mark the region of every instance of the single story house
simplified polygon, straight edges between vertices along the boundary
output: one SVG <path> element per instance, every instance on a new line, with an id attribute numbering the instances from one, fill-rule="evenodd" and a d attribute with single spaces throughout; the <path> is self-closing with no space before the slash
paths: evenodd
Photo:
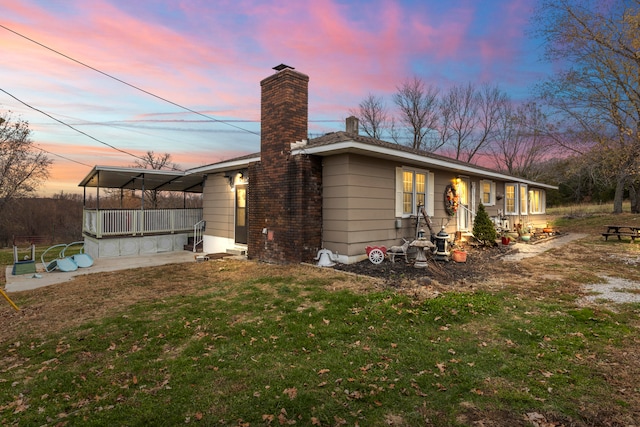
<path id="1" fill-rule="evenodd" d="M 320 249 L 332 250 L 340 263 L 352 263 L 366 258 L 365 247 L 369 245 L 397 245 L 405 238 L 414 238 L 421 205 L 430 217 L 436 232 L 442 227 L 450 234 L 471 232 L 477 207 L 482 204 L 499 225 L 512 229 L 517 224 L 542 227 L 546 225 L 546 190 L 557 187 L 508 175 L 500 172 L 360 135 L 356 118 L 347 119 L 346 130 L 308 140 L 308 76 L 281 64 L 261 84 L 261 149 L 258 153 L 188 170 L 180 178 L 166 172 L 165 183 L 187 182 L 202 193 L 203 249 L 206 254 L 236 250 L 244 251 L 250 259 L 279 263 L 312 261 Z M 80 185 L 90 186 L 100 171 L 94 169 Z M 135 180 L 129 179 L 125 188 L 135 188 Z M 97 237 L 89 232 L 84 235 L 90 239 Z M 164 172 L 156 171 L 154 177 L 162 176 Z M 107 181 L 110 174 L 103 170 Z"/>

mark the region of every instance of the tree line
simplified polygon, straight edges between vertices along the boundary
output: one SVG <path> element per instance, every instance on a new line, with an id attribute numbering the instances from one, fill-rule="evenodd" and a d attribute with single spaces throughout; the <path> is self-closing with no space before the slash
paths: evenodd
<path id="1" fill-rule="evenodd" d="M 566 203 L 614 200 L 614 213 L 621 213 L 624 196 L 630 199 L 632 212 L 640 212 L 640 78 L 640 0 L 538 0 L 532 19 L 532 33 L 545 41 L 545 59 L 557 65 L 560 71 L 536 85 L 529 101 L 515 104 L 497 84 L 461 83 L 443 90 L 415 76 L 398 84 L 389 105 L 383 96 L 369 93 L 350 113 L 359 118 L 362 129 L 368 136 L 379 139 L 390 139 L 418 150 L 444 155 L 454 159 L 491 167 L 508 174 L 559 185 L 561 191 L 549 198 L 550 202 Z"/>
<path id="2" fill-rule="evenodd" d="M 83 208 L 95 208 L 97 204 L 97 197 L 93 195 L 85 196 L 61 192 L 51 197 L 36 197 L 36 191 L 49 178 L 49 171 L 52 161 L 45 151 L 39 149 L 33 142 L 28 122 L 14 116 L 11 111 L 0 112 L 0 247 L 7 247 L 12 245 L 27 246 L 32 242 L 38 244 L 49 244 L 68 243 L 82 239 Z M 202 207 L 200 195 L 184 195 L 180 193 L 148 190 L 143 195 L 140 191 L 101 189 L 100 208 L 139 209 L 144 196 L 146 206 L 154 208 Z M 172 162 L 170 154 L 158 154 L 150 151 L 138 159 L 132 167 L 156 169 L 177 169 L 178 165 Z"/>

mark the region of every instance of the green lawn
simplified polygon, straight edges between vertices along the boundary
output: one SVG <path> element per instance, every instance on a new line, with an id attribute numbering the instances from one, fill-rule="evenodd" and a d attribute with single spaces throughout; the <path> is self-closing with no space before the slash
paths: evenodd
<path id="1" fill-rule="evenodd" d="M 107 314 L 52 331 L 27 330 L 0 341 L 0 425 L 171 426 L 186 424 L 232 426 L 317 425 L 321 426 L 530 425 L 542 419 L 552 425 L 637 425 L 639 386 L 616 372 L 637 373 L 639 304 L 620 305 L 615 310 L 577 305 L 577 295 L 562 292 L 563 282 L 541 282 L 540 290 L 528 294 L 505 287 L 501 290 L 481 289 L 445 292 L 436 298 L 421 300 L 390 288 L 365 291 L 338 286 L 344 281 L 364 281 L 329 270 L 318 272 L 303 266 L 286 267 L 234 261 L 209 262 L 132 271 L 128 276 L 105 275 L 102 286 L 86 281 L 98 298 L 123 298 L 123 305 Z M 125 289 L 152 287 L 177 280 L 172 292 L 127 303 Z M 17 305 L 46 308 L 45 296 L 51 297 L 53 291 L 16 294 Z M 635 249 L 637 245 L 599 242 L 595 239 L 584 246 L 619 250 Z M 6 315 L 4 322 L 18 321 L 20 314 Z M 69 306 L 70 319 L 80 307 Z M 114 287 L 122 287 L 122 294 L 112 294 Z M 626 266 L 637 274 L 638 265 Z M 623 365 L 623 356 L 633 365 Z"/>
<path id="2" fill-rule="evenodd" d="M 623 398 L 608 400 L 618 392 L 593 367 L 589 360 L 636 337 L 637 329 L 627 321 L 630 314 L 572 308 L 556 303 L 518 298 L 506 293 L 451 293 L 419 303 L 390 291 L 365 294 L 325 291 L 322 280 L 285 276 L 264 276 L 241 282 L 219 283 L 204 295 L 183 295 L 140 304 L 108 317 L 35 340 L 26 335 L 2 344 L 0 415 L 7 425 L 25 425 L 178 425 L 196 421 L 204 425 L 387 425 L 392 419 L 401 425 L 463 425 L 486 414 L 491 418 L 498 412 L 508 422 L 520 423 L 523 413 L 555 414 L 558 420 L 583 420 L 584 409 L 606 401 L 613 412 L 621 412 L 630 404 Z"/>

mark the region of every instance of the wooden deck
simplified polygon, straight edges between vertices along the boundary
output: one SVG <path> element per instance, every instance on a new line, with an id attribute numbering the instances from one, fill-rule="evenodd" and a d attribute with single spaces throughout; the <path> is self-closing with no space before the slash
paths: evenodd
<path id="1" fill-rule="evenodd" d="M 124 209 L 83 209 L 83 233 L 99 239 L 105 237 L 141 236 L 155 234 L 194 233 L 194 226 L 202 221 L 202 208 L 193 209 L 154 209 L 150 210 Z"/>

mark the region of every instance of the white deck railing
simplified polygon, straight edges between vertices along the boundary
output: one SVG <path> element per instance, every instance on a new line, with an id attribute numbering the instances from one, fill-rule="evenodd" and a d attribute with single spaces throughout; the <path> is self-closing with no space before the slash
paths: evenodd
<path id="1" fill-rule="evenodd" d="M 195 224 L 202 220 L 202 209 L 162 209 L 146 210 L 124 209 L 109 209 L 103 210 L 83 209 L 83 232 L 98 238 L 116 236 L 139 236 L 147 234 L 172 234 L 178 232 L 193 232 Z"/>

